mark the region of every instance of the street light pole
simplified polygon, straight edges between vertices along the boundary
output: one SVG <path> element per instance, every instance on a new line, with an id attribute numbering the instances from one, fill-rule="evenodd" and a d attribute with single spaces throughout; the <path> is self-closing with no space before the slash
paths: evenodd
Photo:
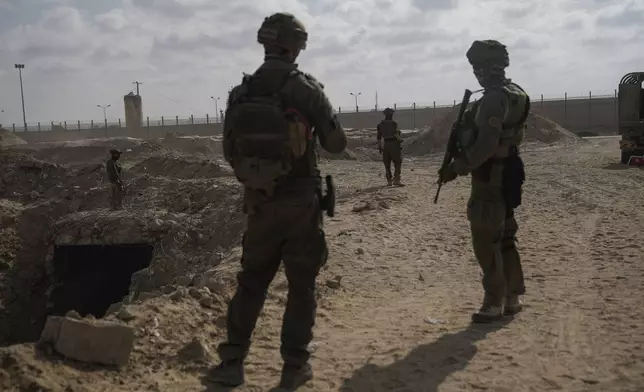
<path id="1" fill-rule="evenodd" d="M 219 101 L 220 97 L 215 98 L 214 96 L 209 97 L 214 100 L 215 104 L 216 114 L 217 117 L 219 117 L 219 113 L 218 106 L 218 99 Z M 218 123 L 221 119 L 219 118 L 218 121 Z"/>
<path id="2" fill-rule="evenodd" d="M 23 115 L 23 119 L 24 131 L 27 132 L 26 112 L 25 109 L 24 93 L 23 86 L 22 75 L 21 71 L 25 68 L 25 64 L 15 64 L 15 68 L 18 69 L 19 73 L 21 92 L 22 107 Z"/>
<path id="3" fill-rule="evenodd" d="M 98 105 L 96 106 L 102 109 L 104 114 L 104 118 L 105 128 L 107 128 L 107 122 L 106 109 L 112 106 L 110 104 L 102 106 L 103 105 Z"/>
<path id="4" fill-rule="evenodd" d="M 356 93 L 352 93 L 351 91 L 350 95 L 354 96 L 355 100 L 355 103 L 356 113 L 358 113 L 358 96 L 362 95 L 361 94 L 361 92 Z"/>

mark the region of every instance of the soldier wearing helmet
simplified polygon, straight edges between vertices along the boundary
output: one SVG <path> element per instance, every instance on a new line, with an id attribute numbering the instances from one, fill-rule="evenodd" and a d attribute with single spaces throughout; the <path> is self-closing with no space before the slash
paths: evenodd
<path id="1" fill-rule="evenodd" d="M 386 108 L 383 112 L 386 118 L 377 125 L 377 134 L 378 148 L 383 157 L 383 162 L 385 166 L 385 173 L 388 185 L 405 186 L 401 182 L 400 178 L 401 174 L 402 156 L 402 142 L 403 140 L 396 121 L 393 120 L 394 109 Z M 392 161 L 394 165 L 394 173 L 392 177 L 391 166 Z"/>
<path id="2" fill-rule="evenodd" d="M 443 173 L 438 173 L 444 181 L 450 181 L 461 175 L 471 174 L 471 194 L 466 213 L 470 222 L 474 253 L 482 270 L 484 295 L 482 307 L 472 317 L 473 322 L 492 322 L 506 315 L 514 315 L 523 309 L 519 297 L 525 293 L 524 280 L 520 257 L 516 247 L 516 234 L 518 227 L 514 211 L 521 203 L 522 185 L 525 179 L 524 167 L 518 149 L 524 135 L 524 127 L 530 108 L 529 95 L 519 85 L 505 77 L 505 68 L 509 66 L 509 57 L 505 46 L 494 40 L 474 41 L 466 55 L 479 83 L 484 89 L 483 97 L 464 113 L 465 126 L 460 130 L 458 144 L 462 152 Z"/>
<path id="3" fill-rule="evenodd" d="M 117 210 L 122 208 L 122 203 L 124 191 L 121 175 L 122 175 L 122 168 L 118 160 L 120 158 L 121 152 L 116 149 L 111 149 L 110 152 L 111 157 L 106 164 L 106 168 L 108 179 L 110 183 L 110 206 L 112 210 Z"/>
<path id="4" fill-rule="evenodd" d="M 221 363 L 207 373 L 208 380 L 229 386 L 241 385 L 244 381 L 244 364 L 251 342 L 251 337 L 269 286 L 283 261 L 289 289 L 281 337 L 281 354 L 284 361 L 280 387 L 292 390 L 312 378 L 308 347 L 311 340 L 316 308 L 315 285 L 317 275 L 327 260 L 327 247 L 322 226 L 322 211 L 332 214 L 331 198 L 321 198 L 322 187 L 316 152 L 316 143 L 331 153 L 341 153 L 347 145 L 346 136 L 320 83 L 313 77 L 300 71 L 295 61 L 301 51 L 306 48 L 308 35 L 303 24 L 290 13 L 277 13 L 266 18 L 259 29 L 257 39 L 265 51 L 264 63 L 251 75 L 245 75 L 241 84 L 230 90 L 224 121 L 223 147 L 225 156 L 244 188 L 244 210 L 248 217 L 243 243 L 242 268 L 238 276 L 238 287 L 229 305 L 227 319 L 227 340 L 218 346 Z"/>

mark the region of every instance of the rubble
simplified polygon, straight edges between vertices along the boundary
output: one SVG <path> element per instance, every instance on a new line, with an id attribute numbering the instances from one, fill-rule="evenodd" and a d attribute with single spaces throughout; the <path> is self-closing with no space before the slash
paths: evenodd
<path id="1" fill-rule="evenodd" d="M 49 343 L 56 352 L 68 358 L 84 362 L 108 365 L 123 366 L 127 364 L 134 345 L 135 334 L 133 328 L 122 324 L 106 321 L 95 321 L 65 317 L 49 316 L 47 320 L 39 344 Z"/>

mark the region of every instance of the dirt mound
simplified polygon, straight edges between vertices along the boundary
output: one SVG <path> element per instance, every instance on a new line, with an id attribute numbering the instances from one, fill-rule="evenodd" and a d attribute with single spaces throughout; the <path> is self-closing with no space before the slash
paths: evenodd
<path id="1" fill-rule="evenodd" d="M 200 156 L 193 156 L 174 153 L 171 154 L 152 156 L 137 164 L 130 169 L 131 173 L 146 174 L 153 176 L 166 176 L 185 179 L 206 178 L 212 178 L 232 175 L 232 171 L 229 166 L 221 161 L 210 159 Z"/>
<path id="2" fill-rule="evenodd" d="M 25 144 L 28 143 L 16 135 L 16 134 L 5 129 L 0 127 L 0 148 Z"/>
<path id="3" fill-rule="evenodd" d="M 221 142 L 221 136 L 183 136 L 179 137 L 169 133 L 165 138 L 161 138 L 156 141 L 163 146 L 175 150 L 180 151 L 186 154 L 202 154 L 208 156 L 223 153 Z"/>
<path id="4" fill-rule="evenodd" d="M 158 144 L 139 139 L 127 137 L 120 138 L 105 138 L 74 141 L 39 143 L 13 147 L 17 151 L 21 151 L 39 159 L 63 165 L 78 164 L 92 162 L 102 162 L 109 159 L 109 149 L 116 148 L 122 151 L 122 159 L 126 160 L 167 150 L 166 148 Z"/>
<path id="5" fill-rule="evenodd" d="M 435 121 L 432 125 L 424 129 L 418 134 L 406 139 L 403 149 L 406 154 L 417 156 L 439 152 L 443 152 L 446 147 L 452 125 L 456 119 L 458 112 L 458 106 L 451 111 Z M 529 114 L 526 123 L 527 128 L 524 141 L 534 141 L 549 144 L 561 142 L 576 141 L 580 140 L 581 138 L 560 125 L 544 117 L 533 110 Z"/>

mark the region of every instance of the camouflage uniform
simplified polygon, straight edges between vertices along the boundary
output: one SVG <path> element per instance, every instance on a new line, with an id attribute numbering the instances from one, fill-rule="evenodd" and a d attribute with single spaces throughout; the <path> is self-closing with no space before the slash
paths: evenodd
<path id="1" fill-rule="evenodd" d="M 392 119 L 394 111 L 390 108 L 386 108 L 383 112 L 386 118 L 377 125 L 377 138 L 379 150 L 382 154 L 385 167 L 385 173 L 389 187 L 391 185 L 393 176 L 393 184 L 399 186 L 403 186 L 400 179 L 401 174 L 402 156 L 402 138 L 397 122 Z M 392 177 L 391 166 L 392 161 L 394 165 L 394 173 Z"/>
<path id="2" fill-rule="evenodd" d="M 310 135 L 304 155 L 295 161 L 291 173 L 275 187 L 272 195 L 245 188 L 244 199 L 244 210 L 248 214 L 247 229 L 243 237 L 242 269 L 237 278 L 238 284 L 237 290 L 229 305 L 227 320 L 227 341 L 219 345 L 218 351 L 222 362 L 207 375 L 208 380 L 236 387 L 244 382 L 243 364 L 251 343 L 251 336 L 266 297 L 269 286 L 283 261 L 288 282 L 288 294 L 281 335 L 281 353 L 284 363 L 280 387 L 292 388 L 312 378 L 307 347 L 312 339 L 316 308 L 315 287 L 317 274 L 326 262 L 328 253 L 322 224 L 321 183 L 315 150 L 316 136 L 323 148 L 332 153 L 340 153 L 345 149 L 347 142 L 345 134 L 320 83 L 311 76 L 300 72 L 294 61 L 299 51 L 305 47 L 306 33 L 302 24 L 290 14 L 278 13 L 266 19 L 258 33 L 258 40 L 266 49 L 265 61 L 254 74 L 260 76 L 260 82 L 280 86 L 279 96 L 302 115 L 315 132 Z M 224 124 L 224 154 L 227 161 L 233 166 L 232 115 L 227 112 L 241 96 L 241 86 L 231 89 Z M 276 42 L 275 35 L 284 40 Z"/>
<path id="3" fill-rule="evenodd" d="M 121 178 L 122 168 L 118 162 L 121 152 L 114 149 L 110 151 L 111 159 L 107 161 L 106 166 L 107 173 L 110 184 L 110 206 L 112 210 L 117 210 L 122 208 L 122 204 L 124 192 Z"/>
<path id="4" fill-rule="evenodd" d="M 474 253 L 483 272 L 483 286 L 485 293 L 482 308 L 472 316 L 474 322 L 488 322 L 500 319 L 504 314 L 515 314 L 523 308 L 518 296 L 525 294 L 524 279 L 515 237 L 518 227 L 513 211 L 521 202 L 521 186 L 524 180 L 523 164 L 518 154 L 518 147 L 524 137 L 524 126 L 530 106 L 529 98 L 523 89 L 505 77 L 505 69 L 509 64 L 506 48 L 496 41 L 474 41 L 467 55 L 476 76 L 484 90 L 483 97 L 465 112 L 464 118 L 465 124 L 459 136 L 462 153 L 452 163 L 447 173 L 442 173 L 448 180 L 460 175 L 472 174 L 471 193 L 467 208 L 467 215 L 470 222 Z"/>

